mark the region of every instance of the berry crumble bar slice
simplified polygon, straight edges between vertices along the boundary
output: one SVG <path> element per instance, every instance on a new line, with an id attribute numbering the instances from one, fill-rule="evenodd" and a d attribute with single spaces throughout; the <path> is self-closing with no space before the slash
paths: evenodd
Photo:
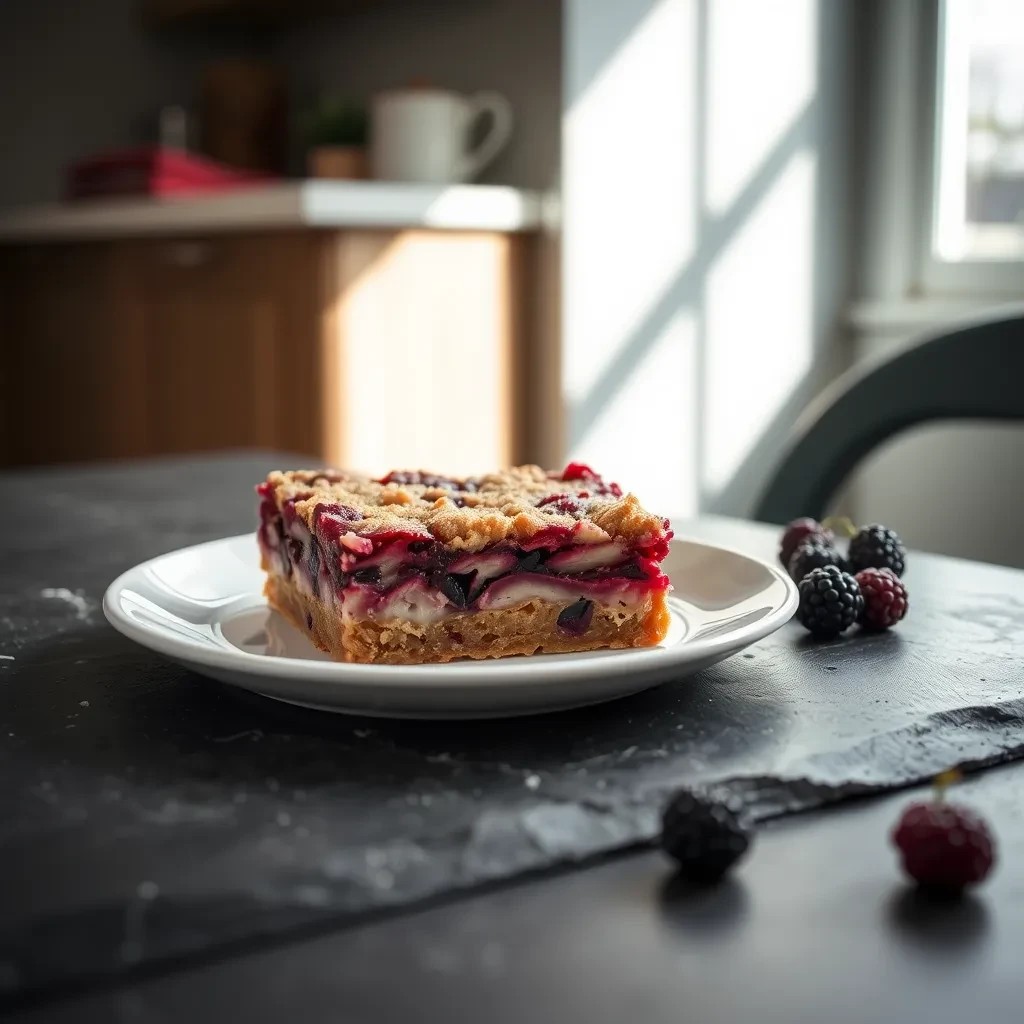
<path id="1" fill-rule="evenodd" d="M 256 488 L 260 498 L 258 538 L 268 603 L 332 657 L 347 662 L 405 664 L 657 645 L 667 633 L 669 579 L 659 568 L 672 536 L 668 521 L 644 511 L 638 500 L 584 465 L 572 462 L 561 475 L 527 465 L 477 478 L 458 480 L 417 472 L 394 472 L 378 479 L 325 469 L 272 473 Z"/>

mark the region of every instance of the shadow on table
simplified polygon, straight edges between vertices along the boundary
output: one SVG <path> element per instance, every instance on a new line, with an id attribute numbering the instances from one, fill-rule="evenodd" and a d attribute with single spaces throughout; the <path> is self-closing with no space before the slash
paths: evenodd
<path id="1" fill-rule="evenodd" d="M 12 735 L 52 763 L 73 764 L 80 779 L 129 773 L 134 781 L 157 786 L 216 781 L 230 785 L 271 784 L 272 789 L 356 783 L 400 793 L 403 782 L 456 784 L 467 776 L 498 772 L 520 787 L 529 773 L 559 775 L 648 766 L 679 778 L 730 775 L 784 736 L 791 720 L 781 693 L 781 673 L 749 673 L 723 681 L 717 670 L 602 705 L 526 718 L 456 722 L 406 721 L 352 717 L 303 709 L 219 684 L 161 659 L 105 629 L 89 629 L 23 649 L 5 675 L 0 712 Z"/>
<path id="2" fill-rule="evenodd" d="M 894 891 L 886 906 L 886 914 L 889 925 L 900 938 L 928 952 L 959 956 L 967 949 L 984 944 L 989 928 L 988 910 L 984 902 L 971 894 L 955 895 L 936 894 L 912 885 L 905 885 Z"/>
<path id="3" fill-rule="evenodd" d="M 897 632 L 890 630 L 876 632 L 864 631 L 856 627 L 849 632 L 832 639 L 825 640 L 803 632 L 794 644 L 794 648 L 811 656 L 827 671 L 837 668 L 837 660 L 848 656 L 848 651 L 856 649 L 859 668 L 875 663 L 883 663 L 897 656 L 905 642 L 904 638 Z"/>
<path id="4" fill-rule="evenodd" d="M 695 885 L 677 872 L 667 878 L 659 893 L 658 906 L 662 921 L 674 932 L 706 939 L 728 932 L 741 925 L 748 915 L 748 894 L 742 883 L 732 876 L 712 885 Z"/>

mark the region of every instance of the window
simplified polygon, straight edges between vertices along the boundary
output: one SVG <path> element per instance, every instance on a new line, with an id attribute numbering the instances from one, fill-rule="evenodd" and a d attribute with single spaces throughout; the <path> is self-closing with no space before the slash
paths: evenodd
<path id="1" fill-rule="evenodd" d="M 1024 293 L 1024 2 L 1020 0 L 939 0 L 938 17 L 931 34 L 936 69 L 932 206 L 922 280 L 926 292 Z"/>

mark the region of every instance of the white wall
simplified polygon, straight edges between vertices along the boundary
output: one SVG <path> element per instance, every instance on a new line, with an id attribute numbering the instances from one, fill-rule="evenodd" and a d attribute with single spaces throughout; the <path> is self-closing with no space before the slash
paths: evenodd
<path id="1" fill-rule="evenodd" d="M 567 0 L 563 151 L 564 398 L 571 455 L 629 483 L 651 504 L 678 516 L 703 511 L 748 514 L 772 468 L 782 438 L 807 400 L 833 371 L 839 316 L 849 292 L 848 155 L 852 103 L 848 59 L 852 0 L 775 0 L 769 5 L 736 0 Z"/>

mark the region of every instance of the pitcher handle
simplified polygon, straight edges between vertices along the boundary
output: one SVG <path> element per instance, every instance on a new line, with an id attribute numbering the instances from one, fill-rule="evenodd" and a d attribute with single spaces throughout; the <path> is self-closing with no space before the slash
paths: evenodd
<path id="1" fill-rule="evenodd" d="M 467 181 L 473 178 L 496 157 L 509 141 L 513 128 L 513 116 L 511 103 L 503 96 L 494 92 L 481 92 L 473 95 L 469 100 L 470 110 L 469 126 L 473 124 L 482 116 L 490 113 L 492 121 L 491 128 L 475 149 L 464 156 L 459 167 L 460 180 Z"/>

